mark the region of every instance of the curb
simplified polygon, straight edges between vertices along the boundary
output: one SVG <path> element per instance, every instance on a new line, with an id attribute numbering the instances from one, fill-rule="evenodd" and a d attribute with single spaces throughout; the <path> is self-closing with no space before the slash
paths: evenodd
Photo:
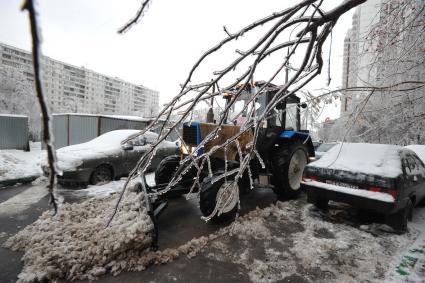
<path id="1" fill-rule="evenodd" d="M 23 183 L 29 183 L 33 181 L 39 177 L 41 176 L 37 175 L 35 176 L 31 176 L 15 179 L 4 180 L 0 181 L 0 188 L 10 186 L 12 186 L 19 183 L 25 184 Z"/>

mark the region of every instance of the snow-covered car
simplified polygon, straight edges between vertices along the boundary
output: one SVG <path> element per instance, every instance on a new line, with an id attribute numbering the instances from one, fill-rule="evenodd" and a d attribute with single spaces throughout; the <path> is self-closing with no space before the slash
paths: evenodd
<path id="1" fill-rule="evenodd" d="M 140 132 L 139 130 L 115 130 L 104 134 L 92 140 L 85 143 L 68 146 L 57 150 L 58 167 L 63 173 L 58 178 L 59 183 L 66 184 L 88 184 L 86 183 L 95 184 L 107 182 L 129 174 L 143 154 L 148 150 L 153 142 L 157 139 L 158 135 L 152 132 L 148 132 L 125 143 L 123 141 Z M 179 148 L 175 143 L 167 141 L 163 141 L 157 151 L 148 169 L 153 170 L 165 156 L 179 154 Z M 44 175 L 48 175 L 48 167 L 45 162 L 42 166 Z"/>
<path id="2" fill-rule="evenodd" d="M 315 158 L 316 160 L 319 159 L 332 148 L 339 143 L 335 142 L 329 142 L 327 143 L 323 143 L 319 145 L 315 151 Z"/>
<path id="3" fill-rule="evenodd" d="M 327 209 L 329 200 L 346 203 L 361 209 L 372 210 L 386 215 L 386 223 L 398 231 L 405 232 L 407 228 L 407 222 L 412 218 L 413 207 L 425 197 L 425 165 L 413 151 L 396 145 L 353 143 L 344 143 L 333 147 L 329 152 L 320 159 L 307 165 L 303 175 L 302 185 L 306 190 L 309 202 L 322 209 Z"/>

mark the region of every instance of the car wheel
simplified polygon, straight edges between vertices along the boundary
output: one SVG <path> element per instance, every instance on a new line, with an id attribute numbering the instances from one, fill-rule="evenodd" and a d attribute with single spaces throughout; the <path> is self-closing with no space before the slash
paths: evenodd
<path id="1" fill-rule="evenodd" d="M 396 213 L 392 215 L 388 216 L 390 217 L 390 226 L 392 226 L 396 231 L 400 233 L 404 233 L 407 231 L 407 227 L 408 221 L 412 219 L 413 211 L 413 204 L 411 200 L 409 199 L 405 207 Z"/>
<path id="2" fill-rule="evenodd" d="M 101 165 L 97 167 L 93 172 L 90 179 L 90 183 L 93 185 L 102 184 L 112 181 L 113 177 L 113 173 L 111 167 L 107 165 Z"/>
<path id="3" fill-rule="evenodd" d="M 212 183 L 210 177 L 206 177 L 201 184 L 200 201 L 200 209 L 204 216 L 210 216 L 213 212 L 218 203 L 219 212 L 210 219 L 214 222 L 222 222 L 234 219 L 236 215 L 238 210 L 239 196 L 239 189 L 236 193 L 230 194 L 233 190 L 226 189 L 230 184 L 230 182 L 226 182 L 225 178 Z M 219 171 L 212 176 L 212 178 L 221 174 L 225 171 Z"/>

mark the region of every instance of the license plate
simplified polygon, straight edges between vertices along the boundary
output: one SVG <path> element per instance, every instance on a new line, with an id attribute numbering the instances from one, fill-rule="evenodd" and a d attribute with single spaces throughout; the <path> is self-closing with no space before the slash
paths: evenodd
<path id="1" fill-rule="evenodd" d="M 334 185 L 339 186 L 355 189 L 359 189 L 360 188 L 356 185 L 346 183 L 337 181 L 327 180 L 326 179 L 326 183 Z"/>

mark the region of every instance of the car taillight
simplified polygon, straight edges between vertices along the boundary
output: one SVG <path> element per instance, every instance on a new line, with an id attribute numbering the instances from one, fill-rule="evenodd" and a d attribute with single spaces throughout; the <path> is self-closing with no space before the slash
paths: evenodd
<path id="1" fill-rule="evenodd" d="M 369 186 L 369 191 L 376 192 L 381 192 L 381 188 L 372 186 L 370 188 Z"/>
<path id="2" fill-rule="evenodd" d="M 398 194 L 397 190 L 387 190 L 386 192 L 393 196 L 394 199 L 396 199 Z"/>
<path id="3" fill-rule="evenodd" d="M 396 199 L 398 194 L 397 190 L 391 189 L 383 189 L 379 187 L 374 186 L 370 186 L 368 189 L 369 191 L 376 192 L 380 192 L 389 194 L 395 199 Z"/>
<path id="4" fill-rule="evenodd" d="M 302 179 L 304 181 L 317 181 L 318 177 L 317 179 L 317 176 L 303 176 Z"/>

